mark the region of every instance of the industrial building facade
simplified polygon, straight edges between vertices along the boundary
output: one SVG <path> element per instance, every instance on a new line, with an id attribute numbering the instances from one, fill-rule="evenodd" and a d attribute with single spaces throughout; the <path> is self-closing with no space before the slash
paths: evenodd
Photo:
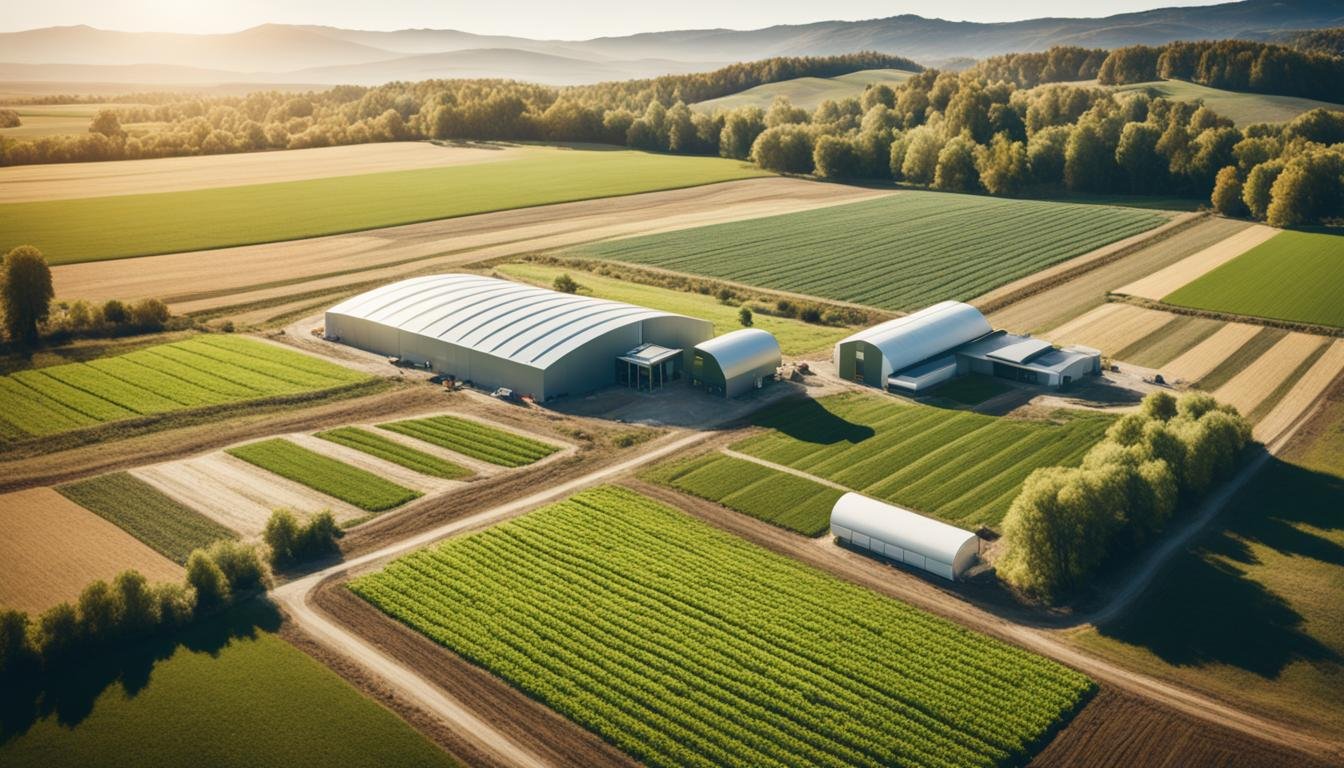
<path id="1" fill-rule="evenodd" d="M 362 349 L 394 357 L 487 388 L 506 387 L 540 401 L 566 395 L 582 395 L 624 380 L 633 384 L 665 382 L 681 377 L 691 361 L 691 348 L 714 335 L 711 322 L 612 301 L 554 291 L 495 278 L 468 274 L 448 274 L 414 278 L 383 286 L 341 302 L 326 312 L 325 336 Z M 667 352 L 641 368 L 621 359 L 650 348 L 652 344 Z"/>
<path id="2" fill-rule="evenodd" d="M 921 394 L 940 383 L 962 374 L 977 373 L 1059 388 L 1100 372 L 1100 352 L 1084 347 L 1057 348 L 1047 342 L 994 330 L 978 308 L 960 302 L 946 301 L 858 332 L 835 344 L 833 361 L 841 378 L 909 394 Z"/>

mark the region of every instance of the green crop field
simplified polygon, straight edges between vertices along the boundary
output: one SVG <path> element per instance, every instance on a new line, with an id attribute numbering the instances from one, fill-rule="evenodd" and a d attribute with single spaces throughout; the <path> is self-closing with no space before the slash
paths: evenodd
<path id="1" fill-rule="evenodd" d="M 740 328 L 739 307 L 723 304 L 712 296 L 634 283 L 583 271 L 533 263 L 511 263 L 497 266 L 494 270 L 506 276 L 544 286 L 550 286 L 560 274 L 570 274 L 585 290 L 580 292 L 593 296 L 686 315 L 707 320 L 714 324 L 715 334 L 722 334 Z M 794 355 L 830 348 L 836 342 L 852 333 L 854 329 L 805 323 L 799 320 L 755 313 L 752 326 L 771 332 L 778 339 L 783 355 Z"/>
<path id="2" fill-rule="evenodd" d="M 767 110 L 776 97 L 786 97 L 795 106 L 813 110 L 825 99 L 838 100 L 860 97 L 869 84 L 884 84 L 895 86 L 908 80 L 914 73 L 896 69 L 874 69 L 854 72 L 831 78 L 805 77 L 764 84 L 733 94 L 696 103 L 690 106 L 697 111 L 708 113 L 733 110 L 742 107 L 756 107 Z"/>
<path id="3" fill-rule="evenodd" d="M 72 501 L 117 525 L 166 557 L 183 565 L 193 549 L 206 547 L 216 540 L 237 537 L 234 532 L 167 496 L 150 485 L 124 472 L 117 472 L 59 486 L 57 490 Z"/>
<path id="4" fill-rule="evenodd" d="M 1242 126 L 1258 123 L 1288 122 L 1305 112 L 1318 108 L 1333 110 L 1344 110 L 1344 105 L 1297 97 L 1229 91 L 1178 80 L 1170 80 L 1129 84 L 1113 87 L 1118 92 L 1140 91 L 1172 100 L 1189 101 L 1201 101 L 1219 115 L 1230 119 Z"/>
<path id="5" fill-rule="evenodd" d="M 329 389 L 365 380 L 369 377 L 334 364 L 243 337 L 204 335 L 178 342 L 147 347 L 123 355 L 22 371 L 0 378 L 0 436 L 8 440 L 51 435 L 78 428 L 142 416 L 279 395 Z"/>
<path id="6" fill-rule="evenodd" d="M 859 492 L 964 526 L 997 525 L 1029 473 L 1039 467 L 1077 463 L 1111 423 L 1111 416 L 1059 412 L 1057 422 L 1002 418 L 919 405 L 908 405 L 886 395 L 849 394 L 787 402 L 758 413 L 752 423 L 771 430 L 733 445 L 736 450 L 835 482 Z"/>
<path id="7" fill-rule="evenodd" d="M 808 479 L 789 474 L 746 460 L 715 452 L 658 467 L 649 472 L 650 479 L 786 529 L 811 537 L 819 536 L 828 529 L 830 514 L 835 502 L 843 492 Z"/>
<path id="8" fill-rule="evenodd" d="M 747 163 L 719 158 L 655 154 L 619 149 L 524 147 L 516 157 L 486 163 L 177 192 L 5 204 L 0 205 L 0 252 L 23 243 L 40 248 L 51 264 L 62 264 L 305 238 L 508 209 L 706 184 L 768 174 Z"/>
<path id="9" fill-rule="evenodd" d="M 1043 736 L 1075 713 L 1095 686 L 1079 673 L 757 547 L 626 489 L 607 486 L 590 490 L 508 523 L 405 556 L 383 570 L 354 581 L 351 588 L 371 603 L 594 731 L 648 766 L 813 765 L 997 766 L 1024 763 Z"/>
<path id="10" fill-rule="evenodd" d="M 1344 284 L 1344 236 L 1287 230 L 1187 284 L 1163 299 L 1170 304 L 1220 312 L 1344 328 L 1344 301 L 1340 301 L 1339 286 Z"/>
<path id="11" fill-rule="evenodd" d="M 814 210 L 598 243 L 577 249 L 577 255 L 645 265 L 894 310 L 910 310 L 948 299 L 969 299 L 1038 270 L 1166 222 L 1167 214 L 1130 208 L 1007 199 L 921 191 L 906 191 L 882 198 Z"/>
<path id="12" fill-rule="evenodd" d="M 125 766 L 220 766 L 259 768 L 302 768 L 414 766 L 453 766 L 451 758 L 384 707 L 360 693 L 335 673 L 272 633 L 280 622 L 273 610 L 250 604 L 172 637 L 145 642 L 80 661 L 73 673 L 43 694 L 32 707 L 20 710 L 20 690 L 6 690 L 5 731 L 0 741 L 0 763 L 10 768 L 121 768 Z"/>
<path id="13" fill-rule="evenodd" d="M 447 479 L 455 479 L 471 476 L 471 470 L 422 451 L 417 450 L 367 430 L 354 427 L 343 427 L 316 433 L 317 437 L 358 450 L 384 460 L 398 464 L 425 475 Z"/>
<path id="14" fill-rule="evenodd" d="M 1344 402 L 1337 391 L 1324 408 L 1234 499 L 1205 534 L 1173 557 L 1152 588 L 1114 621 L 1070 635 L 1091 652 L 1134 669 L 1212 691 L 1220 699 L 1272 712 L 1281 720 L 1333 736 L 1344 732 L 1344 611 L 1344 521 Z"/>
<path id="15" fill-rule="evenodd" d="M 381 512 L 395 507 L 421 496 L 419 492 L 405 488 L 364 470 L 309 450 L 281 438 L 274 438 L 228 449 L 227 453 L 264 469 L 370 512 Z"/>
<path id="16" fill-rule="evenodd" d="M 418 439 L 479 460 L 511 468 L 533 463 L 557 451 L 558 447 L 473 421 L 450 416 L 439 416 L 428 418 L 395 422 L 378 425 L 382 428 Z"/>

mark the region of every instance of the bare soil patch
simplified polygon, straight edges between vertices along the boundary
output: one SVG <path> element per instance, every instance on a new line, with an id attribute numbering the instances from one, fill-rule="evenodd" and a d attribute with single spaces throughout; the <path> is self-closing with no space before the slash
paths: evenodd
<path id="1" fill-rule="evenodd" d="M 1257 224 L 1239 232 L 1226 239 L 1151 275 L 1119 288 L 1116 292 L 1159 301 L 1191 281 L 1224 264 L 1278 234 L 1280 230 Z"/>
<path id="2" fill-rule="evenodd" d="M 1153 768 L 1179 768 L 1183 766 L 1221 766 L 1225 768 L 1324 768 L 1325 764 L 1300 753 L 1288 751 L 1108 686 L 1103 686 L 1094 699 L 1028 764 L 1034 768 L 1062 768 L 1085 765 L 1095 768 L 1130 768 L 1134 766 L 1149 766 Z"/>
<path id="3" fill-rule="evenodd" d="M 1170 381 L 1196 382 L 1211 372 L 1258 333 L 1262 329 L 1256 326 L 1238 323 L 1229 323 L 1211 336 L 1165 365 L 1162 369 Z"/>
<path id="4" fill-rule="evenodd" d="M 0 543 L 0 605 L 36 613 L 65 600 L 74 600 L 88 583 L 97 579 L 110 579 L 122 571 L 135 567 L 152 582 L 179 580 L 182 574 L 181 568 L 110 522 L 88 511 L 49 488 L 36 488 L 0 495 L 0 523 L 3 527 Z"/>
<path id="5" fill-rule="evenodd" d="M 1334 341 L 1325 352 L 1308 370 L 1279 402 L 1254 428 L 1255 438 L 1268 444 L 1288 429 L 1320 399 L 1344 372 L 1344 341 Z"/>
<path id="6" fill-rule="evenodd" d="M 389 281 L 418 270 L 440 269 L 498 257 L 529 253 L 612 237 L 634 235 L 797 211 L 850 202 L 890 193 L 868 189 L 785 178 L 762 178 L 677 190 L 513 210 L 298 241 L 59 266 L 52 269 L 57 298 L 97 300 L 159 297 L 169 302 L 175 312 L 196 312 L 263 301 L 294 305 L 286 297 L 347 288 L 355 281 Z"/>
<path id="7" fill-rule="evenodd" d="M 365 517 L 368 513 L 353 506 L 266 471 L 227 454 L 216 452 L 201 456 L 144 467 L 132 470 L 132 474 L 185 505 L 245 536 L 259 536 L 274 509 L 285 508 L 301 514 L 310 514 L 331 510 L 339 523 Z"/>
<path id="8" fill-rule="evenodd" d="M 1168 313 L 1145 309 L 1126 304 L 1111 303 L 1100 307 L 1043 335 L 1055 342 L 1063 344 L 1080 344 L 1095 348 L 1110 356 L 1144 339 L 1172 320 L 1174 316 Z"/>
<path id="9" fill-rule="evenodd" d="M 1213 393 L 1217 400 L 1232 404 L 1243 414 L 1249 414 L 1266 398 L 1314 352 L 1329 341 L 1317 336 L 1298 333 L 1290 333 Z"/>
<path id="10" fill-rule="evenodd" d="M 152 193 L 353 175 L 421 168 L 472 164 L 507 159 L 520 153 L 518 148 L 501 145 L 445 146 L 419 141 L 384 143 L 233 154 L 82 163 L 18 166 L 0 169 L 0 203 Z"/>

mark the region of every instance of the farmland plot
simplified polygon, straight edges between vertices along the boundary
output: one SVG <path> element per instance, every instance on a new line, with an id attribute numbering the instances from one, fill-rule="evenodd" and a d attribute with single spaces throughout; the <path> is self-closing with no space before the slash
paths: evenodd
<path id="1" fill-rule="evenodd" d="M 385 511 L 419 497 L 421 493 L 398 485 L 374 474 L 299 446 L 287 440 L 274 438 L 228 449 L 227 453 L 264 469 L 370 512 Z"/>
<path id="2" fill-rule="evenodd" d="M 371 603 L 476 664 L 480 664 L 651 766 L 822 765 L 992 766 L 1024 763 L 1041 736 L 1077 711 L 1094 686 L 1086 677 L 1050 661 L 985 637 L 757 547 L 623 488 L 603 487 L 584 492 L 514 521 L 405 556 L 381 571 L 353 581 L 352 588 Z"/>
<path id="3" fill-rule="evenodd" d="M 878 199 L 805 212 L 593 244 L 575 251 L 576 255 L 639 264 L 893 310 L 910 310 L 948 299 L 967 300 L 1043 268 L 1162 224 L 1168 217 L 1160 212 L 1088 205 L 1002 199 L 931 192 L 904 192 Z"/>
<path id="4" fill-rule="evenodd" d="M 903 404 L 889 397 L 849 394 L 784 403 L 759 413 L 753 423 L 771 430 L 734 444 L 733 449 L 778 464 L 788 466 L 861 492 L 962 526 L 997 525 L 1028 474 L 1038 467 L 1076 464 L 1112 422 L 1107 415 L 1061 413 L 1059 422 L 1010 419 L 924 406 Z"/>
<path id="5" fill-rule="evenodd" d="M 657 468 L 651 474 L 651 479 L 701 498 L 716 502 L 736 511 L 809 537 L 819 536 L 828 529 L 830 514 L 835 502 L 844 492 L 808 479 L 789 474 L 749 461 L 719 453 L 709 454 Z"/>
<path id="6" fill-rule="evenodd" d="M 44 436 L 98 424 L 204 406 L 333 388 L 367 379 L 363 374 L 305 355 L 246 338 L 229 336 L 205 336 L 149 347 L 119 356 L 22 371 L 0 379 L 0 435 L 13 439 Z"/>
<path id="7" fill-rule="evenodd" d="M 233 531 L 173 499 L 150 485 L 125 472 L 116 472 L 64 485 L 56 488 L 62 495 L 123 529 L 174 562 L 183 564 L 194 549 L 207 547 L 216 540 L 236 537 Z"/>
<path id="8" fill-rule="evenodd" d="M 342 427 L 317 433 L 316 437 L 363 452 L 383 460 L 398 464 L 421 474 L 444 479 L 459 479 L 472 475 L 470 470 L 438 457 L 402 444 L 368 430 L 352 427 Z"/>
<path id="9" fill-rule="evenodd" d="M 531 464 L 557 451 L 559 447 L 470 420 L 444 415 L 429 418 L 401 421 L 379 425 L 381 428 L 421 440 L 475 459 L 510 468 Z"/>

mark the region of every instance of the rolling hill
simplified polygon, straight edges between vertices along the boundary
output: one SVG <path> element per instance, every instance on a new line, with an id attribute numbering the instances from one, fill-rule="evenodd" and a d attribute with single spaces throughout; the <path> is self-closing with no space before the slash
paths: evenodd
<path id="1" fill-rule="evenodd" d="M 882 83 L 894 85 L 903 82 L 915 73 L 893 69 L 873 70 L 863 70 L 831 78 L 804 77 L 760 85 L 731 95 L 696 103 L 692 108 L 706 112 L 735 109 L 746 106 L 753 106 L 766 109 L 775 98 L 783 96 L 793 104 L 811 110 L 827 99 L 837 100 L 860 96 L 868 85 Z"/>

